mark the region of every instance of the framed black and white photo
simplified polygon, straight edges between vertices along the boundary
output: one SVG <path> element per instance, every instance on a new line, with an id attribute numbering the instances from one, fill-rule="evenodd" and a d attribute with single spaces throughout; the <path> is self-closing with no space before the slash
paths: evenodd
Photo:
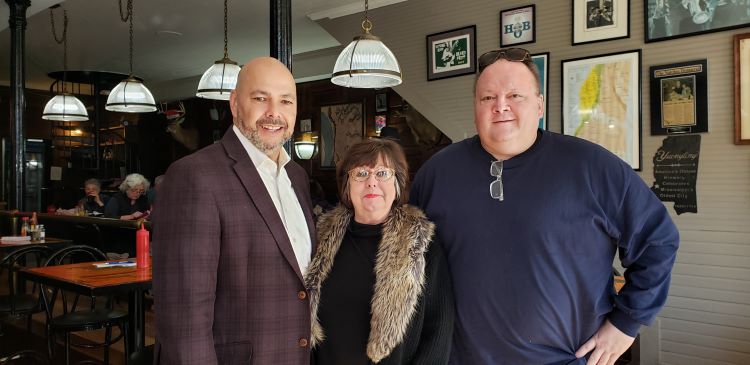
<path id="1" fill-rule="evenodd" d="M 694 61 L 677 63 L 650 67 L 649 75 L 650 79 L 651 109 L 651 135 L 657 135 L 708 132 L 708 114 L 707 59 Z"/>
<path id="2" fill-rule="evenodd" d="M 549 58 L 549 52 L 532 55 L 532 60 L 538 69 L 540 78 L 540 93 L 543 97 L 544 101 L 544 112 L 539 121 L 539 128 L 541 129 L 548 130 L 547 117 L 547 112 L 549 103 L 548 92 Z"/>
<path id="3" fill-rule="evenodd" d="M 323 106 L 320 107 L 321 118 L 320 145 L 319 151 L 321 168 L 335 168 L 336 164 L 341 160 L 350 146 L 364 138 L 364 124 L 363 103 L 358 103 L 338 104 Z"/>
<path id="4" fill-rule="evenodd" d="M 427 80 L 431 81 L 446 78 L 476 73 L 476 27 L 473 25 L 448 31 L 433 34 L 426 36 L 427 56 Z"/>
<path id="5" fill-rule="evenodd" d="M 654 42 L 738 28 L 750 26 L 750 2 L 743 0 L 683 0 L 679 1 L 659 0 L 644 0 L 644 9 L 645 42 Z"/>
<path id="6" fill-rule="evenodd" d="M 519 45 L 534 42 L 536 25 L 535 20 L 535 4 L 500 11 L 500 28 L 501 32 L 500 41 L 500 46 L 505 47 L 513 45 Z"/>
<path id="7" fill-rule="evenodd" d="M 629 51 L 567 60 L 562 61 L 562 133 L 585 139 L 600 145 L 624 160 L 635 170 L 641 170 L 641 49 Z"/>
<path id="8" fill-rule="evenodd" d="M 630 37 L 630 25 L 629 4 L 629 0 L 573 0 L 573 22 L 572 44 L 576 45 Z"/>

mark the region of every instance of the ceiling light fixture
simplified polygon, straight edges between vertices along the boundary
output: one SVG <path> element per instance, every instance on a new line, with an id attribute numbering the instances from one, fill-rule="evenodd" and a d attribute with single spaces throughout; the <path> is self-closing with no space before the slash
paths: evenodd
<path id="1" fill-rule="evenodd" d="M 403 81 L 400 67 L 394 55 L 387 46 L 382 43 L 379 38 L 369 33 L 373 26 L 368 15 L 369 3 L 365 0 L 365 19 L 362 23 L 363 34 L 354 38 L 352 42 L 341 52 L 334 67 L 331 82 L 337 85 L 356 88 L 381 88 L 397 86 Z"/>
<path id="2" fill-rule="evenodd" d="M 43 110 L 42 119 L 46 120 L 63 121 L 85 121 L 89 120 L 87 111 L 84 105 L 78 98 L 71 94 L 65 92 L 67 67 L 67 28 L 68 22 L 67 11 L 63 9 L 63 17 L 64 25 L 61 39 L 58 39 L 55 28 L 53 9 L 60 6 L 49 7 L 53 38 L 54 38 L 57 44 L 63 44 L 64 51 L 63 54 L 63 64 L 62 93 L 56 95 L 48 101 Z"/>
<path id="3" fill-rule="evenodd" d="M 224 0 L 224 57 L 213 64 L 202 76 L 197 89 L 196 96 L 203 98 L 221 100 L 229 100 L 230 93 L 235 88 L 240 69 L 236 62 L 228 58 L 227 16 L 228 14 L 227 0 Z"/>
<path id="4" fill-rule="evenodd" d="M 120 17 L 123 22 L 129 22 L 129 76 L 118 84 L 110 93 L 108 97 L 105 109 L 109 111 L 132 113 L 138 113 L 153 112 L 157 110 L 153 95 L 141 81 L 133 76 L 133 10 L 133 0 L 127 0 L 127 15 L 123 17 L 122 0 L 118 0 L 119 4 Z"/>

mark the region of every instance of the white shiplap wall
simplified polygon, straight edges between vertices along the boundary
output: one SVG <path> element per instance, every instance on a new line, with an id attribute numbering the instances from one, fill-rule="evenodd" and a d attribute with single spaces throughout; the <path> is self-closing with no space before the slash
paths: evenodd
<path id="1" fill-rule="evenodd" d="M 536 42 L 524 46 L 533 52 L 550 52 L 549 126 L 552 131 L 560 131 L 560 60 L 634 49 L 643 49 L 643 123 L 642 134 L 643 178 L 649 185 L 653 182 L 652 157 L 664 138 L 650 136 L 649 87 L 647 74 L 649 66 L 707 58 L 709 67 L 709 132 L 702 135 L 698 182 L 698 214 L 674 215 L 671 202 L 666 204 L 680 230 L 682 239 L 668 302 L 660 316 L 658 351 L 642 354 L 642 364 L 750 364 L 750 145 L 740 146 L 733 145 L 733 34 L 750 32 L 748 28 L 647 44 L 643 42 L 643 1 L 631 1 L 631 38 L 578 46 L 571 46 L 571 0 L 538 0 L 536 4 L 538 29 Z M 499 10 L 535 3 L 531 1 L 410 0 L 406 2 L 371 11 L 374 31 L 397 55 L 404 72 L 404 84 L 395 90 L 455 141 L 474 134 L 472 103 L 473 75 L 430 82 L 426 82 L 425 35 L 473 24 L 477 25 L 477 42 L 479 53 L 499 47 Z M 319 22 L 339 41 L 346 45 L 360 31 L 361 14 Z"/>

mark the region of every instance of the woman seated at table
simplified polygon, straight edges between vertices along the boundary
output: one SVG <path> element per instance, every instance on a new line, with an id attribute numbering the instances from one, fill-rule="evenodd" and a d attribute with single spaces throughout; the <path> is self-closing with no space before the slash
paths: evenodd
<path id="1" fill-rule="evenodd" d="M 306 274 L 305 283 L 310 295 L 312 315 L 312 342 L 314 363 L 318 365 L 421 364 L 447 364 L 454 319 L 454 305 L 452 288 L 445 257 L 440 244 L 433 241 L 435 227 L 418 208 L 407 205 L 408 168 L 402 148 L 394 141 L 371 139 L 352 145 L 337 167 L 337 180 L 341 202 L 337 207 L 320 217 L 318 225 L 318 246 Z"/>
<path id="2" fill-rule="evenodd" d="M 76 215 L 80 212 L 85 212 L 86 215 L 99 216 L 104 214 L 105 206 L 109 199 L 107 195 L 101 193 L 101 182 L 97 179 L 94 178 L 84 181 L 84 189 L 85 195 L 77 204 L 75 208 L 69 209 L 58 209 L 55 214 L 68 215 Z"/>
<path id="3" fill-rule="evenodd" d="M 126 176 L 125 180 L 120 184 L 119 188 L 120 192 L 114 195 L 106 205 L 104 215 L 108 218 L 115 218 L 123 220 L 134 220 L 148 216 L 150 207 L 147 198 L 144 193 L 149 189 L 150 184 L 148 180 L 140 174 L 134 173 Z"/>

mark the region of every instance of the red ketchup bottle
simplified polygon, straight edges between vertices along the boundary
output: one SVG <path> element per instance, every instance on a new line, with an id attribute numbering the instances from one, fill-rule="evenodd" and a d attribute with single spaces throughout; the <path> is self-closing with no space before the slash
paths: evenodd
<path id="1" fill-rule="evenodd" d="M 136 233 L 136 259 L 137 267 L 141 268 L 145 268 L 150 266 L 149 257 L 149 231 L 145 229 L 143 222 L 140 229 Z"/>

